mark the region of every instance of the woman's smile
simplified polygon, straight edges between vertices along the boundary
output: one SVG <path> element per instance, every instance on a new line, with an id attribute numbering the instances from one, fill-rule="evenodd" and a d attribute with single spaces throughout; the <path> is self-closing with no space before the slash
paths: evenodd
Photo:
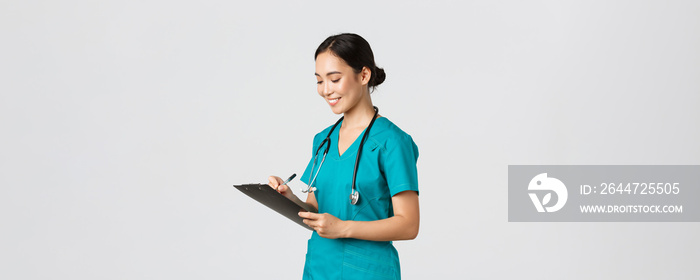
<path id="1" fill-rule="evenodd" d="M 336 97 L 338 98 L 329 99 L 331 98 L 327 99 L 327 100 L 330 105 L 333 106 L 337 104 L 340 98 L 341 97 Z"/>

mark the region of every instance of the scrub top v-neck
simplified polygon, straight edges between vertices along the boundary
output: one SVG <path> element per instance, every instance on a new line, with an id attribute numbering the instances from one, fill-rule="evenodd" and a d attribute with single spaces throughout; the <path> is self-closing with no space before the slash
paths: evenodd
<path id="1" fill-rule="evenodd" d="M 356 155 L 357 149 L 358 149 L 363 136 L 366 130 L 366 128 L 360 133 L 356 139 L 354 139 L 350 146 L 347 147 L 345 151 L 341 154 L 340 149 L 338 143 L 340 143 L 340 137 L 339 132 L 343 121 L 341 121 L 337 129 L 338 131 L 333 131 L 333 134 L 331 136 L 331 145 L 334 141 L 335 145 L 336 143 L 335 147 L 336 157 L 339 159 L 348 154 L 348 152 L 352 152 L 354 150 Z"/>
<path id="2" fill-rule="evenodd" d="M 356 187 L 360 194 L 360 199 L 356 205 L 352 205 L 349 198 L 356 155 L 365 131 L 340 155 L 338 147 L 339 129 L 335 128 L 330 137 L 331 143 L 326 160 L 317 172 L 318 162 L 313 171 L 313 177 L 318 173 L 314 186 L 318 189 L 314 192 L 319 208 L 319 213 L 328 213 L 342 220 L 371 221 L 389 218 L 393 215 L 392 196 L 403 191 L 418 191 L 416 163 L 418 156 L 418 149 L 411 137 L 386 118 L 377 118 L 364 144 L 357 172 Z M 391 242 L 382 242 L 353 239 L 326 239 L 313 232 L 309 241 L 304 272 L 304 279 L 400 279 L 400 272 L 398 254 Z M 312 154 L 316 150 L 332 127 L 328 127 L 314 137 Z M 309 184 L 314 154 L 301 178 L 304 183 Z"/>

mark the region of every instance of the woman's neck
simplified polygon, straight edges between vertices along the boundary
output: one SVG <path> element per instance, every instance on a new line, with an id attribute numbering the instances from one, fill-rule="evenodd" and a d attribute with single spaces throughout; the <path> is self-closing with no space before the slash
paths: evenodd
<path id="1" fill-rule="evenodd" d="M 348 111 L 344 113 L 344 119 L 341 127 L 346 127 L 350 128 L 357 127 L 366 127 L 370 122 L 374 116 L 375 112 L 374 108 L 370 99 L 365 99 L 352 108 Z"/>

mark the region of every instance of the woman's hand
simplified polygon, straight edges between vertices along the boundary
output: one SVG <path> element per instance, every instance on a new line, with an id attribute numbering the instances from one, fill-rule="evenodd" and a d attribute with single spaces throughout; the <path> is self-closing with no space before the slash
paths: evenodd
<path id="1" fill-rule="evenodd" d="M 282 185 L 284 182 L 280 177 L 276 176 L 271 176 L 267 178 L 269 182 L 268 184 L 278 192 L 291 200 L 292 199 L 297 197 L 292 193 L 292 192 L 290 188 L 286 185 Z"/>
<path id="2" fill-rule="evenodd" d="M 372 221 L 364 221 L 342 220 L 328 213 L 319 214 L 306 212 L 300 212 L 299 216 L 305 219 L 302 221 L 317 232 L 321 237 L 333 239 L 338 238 L 352 238 L 365 240 L 378 241 L 410 240 L 416 238 L 419 230 L 420 217 L 418 195 L 416 191 L 404 191 L 393 196 L 392 200 L 394 216 L 384 219 Z"/>
<path id="3" fill-rule="evenodd" d="M 304 218 L 303 222 L 312 228 L 322 237 L 331 239 L 342 238 L 346 237 L 348 228 L 346 221 L 341 220 L 334 216 L 330 214 L 326 213 L 320 214 L 302 211 L 303 212 L 299 212 L 299 216 Z"/>

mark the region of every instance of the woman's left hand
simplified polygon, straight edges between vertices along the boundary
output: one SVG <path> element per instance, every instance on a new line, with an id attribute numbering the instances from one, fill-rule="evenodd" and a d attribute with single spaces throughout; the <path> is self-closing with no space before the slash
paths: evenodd
<path id="1" fill-rule="evenodd" d="M 320 214 L 309 212 L 299 212 L 300 217 L 304 218 L 303 222 L 312 228 L 322 237 L 331 239 L 342 238 L 346 237 L 347 229 L 347 222 L 339 219 L 331 214 L 325 213 Z"/>

